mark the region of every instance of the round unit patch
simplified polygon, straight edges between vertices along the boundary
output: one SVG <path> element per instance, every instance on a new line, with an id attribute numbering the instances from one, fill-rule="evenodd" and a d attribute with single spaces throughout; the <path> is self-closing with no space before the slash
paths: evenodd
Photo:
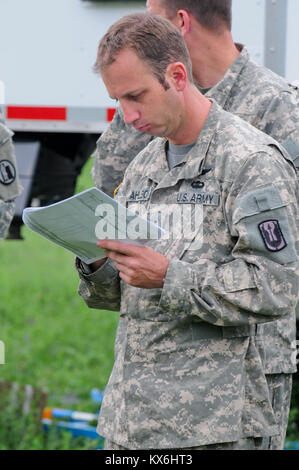
<path id="1" fill-rule="evenodd" d="M 0 183 L 5 184 L 3 185 L 8 185 L 12 184 L 15 180 L 16 176 L 16 170 L 14 166 L 10 161 L 6 160 L 1 160 L 0 163 Z"/>

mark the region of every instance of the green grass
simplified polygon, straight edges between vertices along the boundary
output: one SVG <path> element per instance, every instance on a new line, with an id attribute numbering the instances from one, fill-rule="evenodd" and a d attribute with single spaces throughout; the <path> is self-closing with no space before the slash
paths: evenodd
<path id="1" fill-rule="evenodd" d="M 18 383 L 22 385 L 28 384 L 46 391 L 48 395 L 48 406 L 70 408 L 85 411 L 95 411 L 97 407 L 90 399 L 91 388 L 105 388 L 113 363 L 113 351 L 116 326 L 118 321 L 118 313 L 88 309 L 77 293 L 78 276 L 74 266 L 74 255 L 23 227 L 22 229 L 23 241 L 5 240 L 0 243 L 1 270 L 0 275 L 0 339 L 5 345 L 5 364 L 0 366 L 0 380 Z M 93 185 L 90 175 L 91 158 L 85 166 L 77 184 L 77 193 Z"/>
<path id="2" fill-rule="evenodd" d="M 77 293 L 78 277 L 74 267 L 74 256 L 65 250 L 50 243 L 24 227 L 23 229 L 24 241 L 9 241 L 1 243 L 0 254 L 2 267 L 0 277 L 1 319 L 0 339 L 4 342 L 6 364 L 0 368 L 1 378 L 30 384 L 44 388 L 50 392 L 59 392 L 76 391 L 84 396 L 93 386 L 104 387 L 112 365 L 114 333 L 117 317 L 115 313 L 88 309 Z"/>

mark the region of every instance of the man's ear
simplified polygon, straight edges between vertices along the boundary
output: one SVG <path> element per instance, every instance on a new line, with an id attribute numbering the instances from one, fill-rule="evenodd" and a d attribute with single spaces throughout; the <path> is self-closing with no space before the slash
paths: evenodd
<path id="1" fill-rule="evenodd" d="M 191 17 L 189 13 L 185 10 L 181 9 L 177 11 L 175 19 L 175 24 L 180 31 L 183 37 L 185 37 L 185 35 L 191 31 Z"/>
<path id="2" fill-rule="evenodd" d="M 179 62 L 175 62 L 168 65 L 166 72 L 166 81 L 171 82 L 177 91 L 182 91 L 185 89 L 187 82 L 188 78 L 187 77 L 187 72 L 185 67 L 183 63 Z"/>

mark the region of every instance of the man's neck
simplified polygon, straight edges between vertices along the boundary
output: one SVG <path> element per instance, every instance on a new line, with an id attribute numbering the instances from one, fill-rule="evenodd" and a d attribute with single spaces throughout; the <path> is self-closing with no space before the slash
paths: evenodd
<path id="1" fill-rule="evenodd" d="M 224 76 L 227 71 L 240 54 L 239 50 L 234 43 L 231 34 L 228 30 L 218 35 L 204 28 L 193 28 L 192 32 L 186 40 L 191 56 L 193 67 L 193 75 L 196 82 L 202 88 L 209 88 L 216 85 Z"/>
<path id="2" fill-rule="evenodd" d="M 204 126 L 212 106 L 212 102 L 203 96 L 193 84 L 189 83 L 184 96 L 184 106 L 182 109 L 182 118 L 179 126 L 172 135 L 167 136 L 170 142 L 175 145 L 186 145 L 195 142 L 198 138 Z"/>

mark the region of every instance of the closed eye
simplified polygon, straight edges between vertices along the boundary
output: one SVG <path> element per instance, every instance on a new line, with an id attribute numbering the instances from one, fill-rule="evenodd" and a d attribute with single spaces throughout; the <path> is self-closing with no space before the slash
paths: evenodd
<path id="1" fill-rule="evenodd" d="M 128 94 L 127 98 L 133 101 L 138 101 L 141 97 L 143 93 L 137 93 L 139 94 L 129 95 Z"/>

